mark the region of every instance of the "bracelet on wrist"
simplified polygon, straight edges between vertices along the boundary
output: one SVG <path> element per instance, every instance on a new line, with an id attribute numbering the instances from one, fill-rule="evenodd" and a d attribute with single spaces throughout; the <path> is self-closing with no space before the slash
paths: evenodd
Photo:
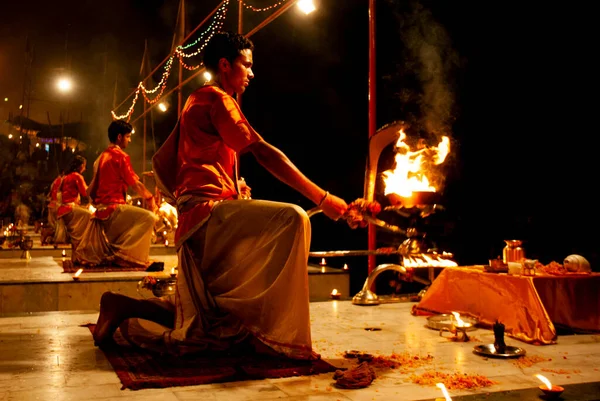
<path id="1" fill-rule="evenodd" d="M 318 204 L 318 205 L 316 206 L 321 207 L 324 202 L 328 196 L 329 195 L 329 191 L 326 191 L 325 194 L 321 200 Z"/>

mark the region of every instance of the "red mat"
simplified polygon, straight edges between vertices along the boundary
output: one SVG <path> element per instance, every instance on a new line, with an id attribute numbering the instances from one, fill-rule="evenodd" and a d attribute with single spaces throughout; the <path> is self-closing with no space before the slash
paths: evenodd
<path id="1" fill-rule="evenodd" d="M 237 381 L 312 375 L 331 372 L 335 372 L 336 368 L 323 360 L 311 361 L 302 361 L 279 358 L 251 353 L 237 354 L 218 354 L 189 356 L 176 358 L 172 356 L 159 356 L 132 346 L 123 338 L 117 329 L 115 336 L 116 344 L 100 347 L 106 356 L 122 383 L 122 389 L 136 390 L 150 388 L 163 388 L 177 386 L 184 386 Z M 93 333 L 96 324 L 88 324 L 89 329 Z"/>

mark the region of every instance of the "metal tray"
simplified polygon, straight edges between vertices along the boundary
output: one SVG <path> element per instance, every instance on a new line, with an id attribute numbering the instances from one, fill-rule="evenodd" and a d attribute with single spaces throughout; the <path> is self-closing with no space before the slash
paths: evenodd
<path id="1" fill-rule="evenodd" d="M 478 355 L 489 357 L 498 358 L 517 358 L 525 355 L 527 353 L 523 348 L 511 346 L 505 346 L 505 353 L 498 353 L 495 349 L 494 344 L 487 344 L 485 345 L 479 345 L 475 346 L 473 352 Z"/>
<path id="2" fill-rule="evenodd" d="M 426 327 L 436 330 L 447 329 L 451 329 L 455 319 L 452 314 L 437 314 L 439 315 L 434 315 L 427 318 L 427 322 Z M 476 319 L 471 317 L 465 316 L 461 316 L 461 320 L 462 320 L 466 323 L 470 323 L 471 327 L 467 328 L 466 331 L 471 331 L 478 329 L 475 326 L 480 322 Z"/>

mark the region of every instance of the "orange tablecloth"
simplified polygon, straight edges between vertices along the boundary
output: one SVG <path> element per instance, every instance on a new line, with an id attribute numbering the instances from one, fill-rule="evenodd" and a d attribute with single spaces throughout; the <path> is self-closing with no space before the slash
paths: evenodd
<path id="1" fill-rule="evenodd" d="M 506 335 L 534 344 L 555 344 L 557 336 L 554 324 L 580 331 L 600 331 L 600 299 L 598 292 L 600 285 L 600 273 L 583 276 L 514 276 L 505 274 L 489 273 L 476 269 L 458 267 L 444 269 L 434 281 L 420 302 L 413 307 L 413 314 L 421 315 L 456 312 L 477 318 L 481 324 L 490 327 L 497 320 L 504 324 Z"/>

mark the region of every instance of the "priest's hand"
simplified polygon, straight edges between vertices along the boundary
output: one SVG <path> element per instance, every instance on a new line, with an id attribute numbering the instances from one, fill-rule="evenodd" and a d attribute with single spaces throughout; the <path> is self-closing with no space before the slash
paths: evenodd
<path id="1" fill-rule="evenodd" d="M 155 214 L 158 209 L 158 205 L 157 207 L 154 197 L 149 197 L 151 198 L 146 199 L 146 209 L 151 211 Z"/>
<path id="2" fill-rule="evenodd" d="M 248 186 L 244 178 L 242 176 L 238 181 L 238 186 L 240 193 L 240 199 L 251 199 L 251 187 Z"/>
<path id="3" fill-rule="evenodd" d="M 319 207 L 326 216 L 336 221 L 345 214 L 348 207 L 347 203 L 342 199 L 332 194 L 328 193 L 323 201 Z"/>

